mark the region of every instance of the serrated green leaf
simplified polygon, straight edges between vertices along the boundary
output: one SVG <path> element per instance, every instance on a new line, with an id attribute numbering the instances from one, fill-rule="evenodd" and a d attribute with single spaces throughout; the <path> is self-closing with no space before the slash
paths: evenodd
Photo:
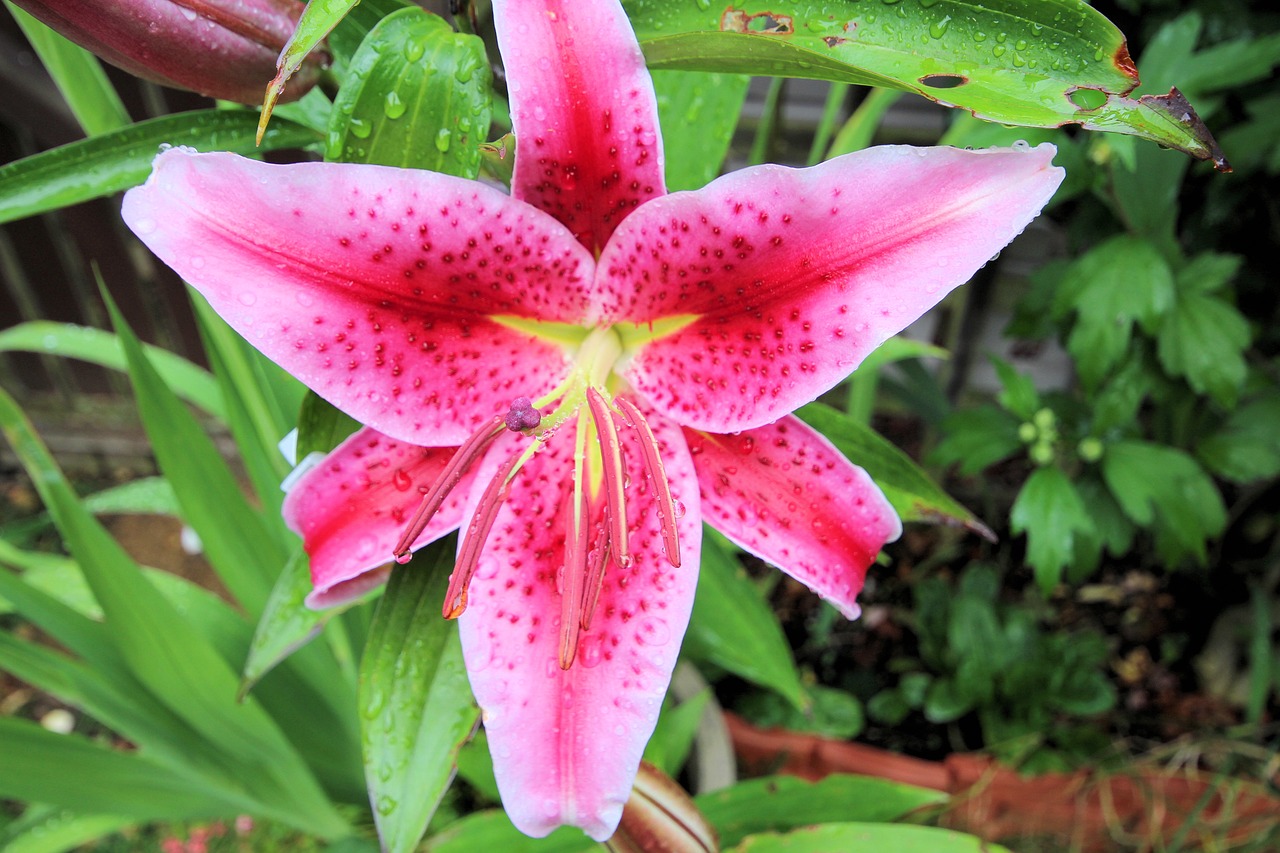
<path id="1" fill-rule="evenodd" d="M 804 695 L 789 646 L 774 615 L 740 567 L 728 545 L 716 534 L 705 530 L 703 538 L 702 559 L 693 611 L 682 651 L 694 659 L 713 663 L 747 680 L 778 692 L 796 707 L 804 706 Z"/>
<path id="2" fill-rule="evenodd" d="M 1210 478 L 1192 457 L 1175 448 L 1139 441 L 1123 441 L 1109 445 L 1102 461 L 1103 476 L 1108 488 L 1128 517 L 1140 526 L 1154 528 L 1161 558 L 1175 564 L 1189 555 L 1202 563 L 1207 559 L 1206 540 L 1220 534 L 1226 525 L 1226 511 L 1220 494 Z"/>
<path id="3" fill-rule="evenodd" d="M 877 4 L 845 0 L 822 2 L 750 0 L 727 7 L 673 0 L 630 0 L 625 4 L 651 69 L 675 68 L 814 78 L 906 90 L 1002 124 L 1047 128 L 1075 122 L 1089 129 L 1137 135 L 1206 159 L 1221 160 L 1221 150 L 1188 104 L 1171 96 L 1126 98 L 1139 81 L 1123 35 L 1103 16 L 1079 0 L 938 0 L 928 3 Z"/>
<path id="4" fill-rule="evenodd" d="M 1196 447 L 1196 455 L 1215 473 L 1241 484 L 1253 482 L 1280 474 L 1280 430 L 1276 429 L 1280 421 L 1280 393 L 1273 392 L 1248 402 L 1236 409 L 1218 429 L 1203 439 Z"/>
<path id="5" fill-rule="evenodd" d="M 867 471 L 903 520 L 960 526 L 994 541 L 994 534 L 970 512 L 943 492 L 922 469 L 904 453 L 868 427 L 825 405 L 814 403 L 800 408 L 795 414 L 824 435 L 847 458 Z"/>
<path id="6" fill-rule="evenodd" d="M 829 853 L 834 850 L 851 851 L 893 851 L 897 853 L 1009 853 L 1008 849 L 973 836 L 949 830 L 923 826 L 846 823 L 842 822 L 795 830 L 783 834 L 767 833 L 748 837 L 735 847 L 725 849 L 725 853 Z"/>
<path id="7" fill-rule="evenodd" d="M 286 121 L 277 121 L 263 139 L 261 147 L 254 146 L 254 129 L 259 114 L 248 110 L 229 109 L 196 111 L 160 117 L 34 155 L 0 166 L 0 224 L 108 195 L 143 183 L 150 172 L 151 164 L 162 144 L 191 146 L 200 150 L 223 150 L 246 154 L 310 145 L 322 139 L 314 130 Z"/>
<path id="8" fill-rule="evenodd" d="M 1247 373 L 1244 351 L 1251 341 L 1248 321 L 1235 307 L 1215 296 L 1192 291 L 1182 291 L 1178 295 L 1172 310 L 1164 319 L 1157 338 L 1158 357 L 1166 372 L 1173 376 L 1182 376 L 1196 393 L 1206 394 L 1228 409 L 1234 407 Z"/>
<path id="9" fill-rule="evenodd" d="M 1019 452 L 1023 446 L 1018 434 L 1019 421 L 1005 411 L 989 405 L 971 409 L 959 409 L 949 414 L 941 426 L 941 440 L 929 455 L 929 462 L 943 466 L 955 464 L 961 473 L 967 475 L 975 474 L 994 464 Z"/>
<path id="10" fill-rule="evenodd" d="M 1074 557 L 1077 537 L 1091 537 L 1095 530 L 1091 515 L 1072 482 L 1058 466 L 1050 465 L 1036 469 L 1023 485 L 1011 509 L 1010 518 L 1011 528 L 1014 534 L 1027 534 L 1026 562 L 1032 566 L 1042 591 L 1048 594 L 1059 581 L 1064 568 L 1070 566 Z"/>
<path id="11" fill-rule="evenodd" d="M 38 320 L 18 324 L 0 332 L 0 352 L 24 352 L 45 353 L 82 360 L 121 371 L 126 370 L 127 365 L 117 337 L 108 331 L 66 323 Z M 152 345 L 144 345 L 144 350 L 163 380 L 185 400 L 225 422 L 226 416 L 221 393 L 214 378 L 204 369 L 186 359 Z"/>
<path id="12" fill-rule="evenodd" d="M 360 668 L 359 704 L 361 713 L 367 782 L 383 849 L 395 853 L 415 850 L 452 778 L 459 749 L 480 717 L 467 681 L 456 623 L 439 615 L 454 557 L 453 537 L 432 544 L 418 559 L 428 564 L 393 571 L 386 592 L 379 601 Z"/>
<path id="13" fill-rule="evenodd" d="M 474 179 L 479 172 L 481 143 L 486 141 L 490 119 L 491 75 L 482 42 L 477 37 L 454 32 L 442 19 L 413 6 L 384 17 L 372 30 L 352 58 L 348 75 L 335 101 L 326 152 L 326 159 L 421 168 Z"/>
<path id="14" fill-rule="evenodd" d="M 865 729 L 865 717 L 862 703 L 856 696 L 835 688 L 817 685 L 809 688 L 807 707 L 801 709 L 785 704 L 773 694 L 754 694 L 739 703 L 739 710 L 755 724 L 768 728 L 780 728 L 792 731 L 812 733 L 832 738 L 853 739 Z"/>
<path id="15" fill-rule="evenodd" d="M 12 14 L 66 101 L 87 136 L 94 136 L 126 126 L 131 120 L 118 94 L 109 81 L 99 61 L 88 51 L 72 43 L 26 12 L 6 0 L 5 5 Z"/>
<path id="16" fill-rule="evenodd" d="M 1221 289 L 1236 276 L 1244 260 L 1242 255 L 1211 252 L 1201 252 L 1190 258 L 1176 270 L 1176 283 L 1179 291 L 1193 291 L 1206 294 L 1216 292 Z"/>
<path id="17" fill-rule="evenodd" d="M 747 75 L 674 71 L 657 71 L 652 75 L 657 98 L 659 118 L 666 155 L 665 176 L 668 191 L 692 190 L 700 188 L 718 176 L 737 126 L 750 79 Z"/>
<path id="18" fill-rule="evenodd" d="M 1087 387 L 1095 387 L 1128 351 L 1134 323 L 1139 323 L 1149 334 L 1156 331 L 1163 316 L 1173 305 L 1175 293 L 1172 272 L 1161 254 L 1152 243 L 1137 237 L 1117 236 L 1097 246 L 1075 262 L 1067 272 L 1064 285 L 1059 291 L 1055 309 L 1060 316 L 1075 312 L 1079 315 L 1066 344 Z"/>
<path id="19" fill-rule="evenodd" d="M 1030 420 L 1040 407 L 1040 398 L 1031 377 L 1018 371 L 1008 362 L 994 355 L 988 355 L 989 359 L 993 365 L 1002 387 L 1001 393 L 997 396 L 997 400 L 1004 409 L 1024 420 Z"/>

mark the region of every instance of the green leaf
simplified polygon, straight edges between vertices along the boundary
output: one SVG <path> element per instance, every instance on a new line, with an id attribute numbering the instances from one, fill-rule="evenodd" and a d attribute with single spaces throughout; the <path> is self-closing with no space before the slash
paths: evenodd
<path id="1" fill-rule="evenodd" d="M 85 511 L 28 421 L 9 395 L 0 390 L 0 426 L 43 499 L 105 613 L 105 624 L 76 622 L 69 613 L 29 595 L 25 604 L 16 600 L 13 587 L 4 592 L 25 613 L 33 602 L 60 627 L 56 635 L 88 660 L 115 667 L 122 659 L 134 677 L 208 742 L 218 745 L 221 752 L 241 765 L 243 784 L 257 796 L 262 812 L 325 837 L 335 837 L 348 832 L 345 822 L 332 808 L 301 758 L 255 701 L 236 703 L 236 678 L 230 667 L 189 619 L 164 598 L 95 519 Z M 33 794 L 29 799 L 59 802 Z M 78 807 L 93 809 L 87 800 Z"/>
<path id="2" fill-rule="evenodd" d="M 1048 594 L 1060 582 L 1062 570 L 1073 562 L 1077 537 L 1090 537 L 1095 531 L 1090 513 L 1070 479 L 1057 466 L 1049 465 L 1036 469 L 1023 485 L 1011 509 L 1010 518 L 1013 533 L 1027 535 L 1026 561 L 1033 567 L 1037 581 L 1042 591 Z"/>
<path id="3" fill-rule="evenodd" d="M 1226 526 L 1226 513 L 1222 498 L 1213 482 L 1192 457 L 1175 448 L 1138 441 L 1123 441 L 1109 445 L 1102 462 L 1104 481 L 1126 515 L 1139 526 L 1154 528 L 1157 538 L 1157 548 L 1163 561 L 1175 563 L 1190 555 L 1202 563 L 1207 559 L 1206 540 L 1220 534 Z"/>
<path id="4" fill-rule="evenodd" d="M 0 717 L 0 797 L 33 802 L 41 802 L 81 811 L 108 813 L 132 817 L 136 820 L 176 820 L 227 815 L 236 806 L 221 799 L 215 789 L 171 771 L 137 754 L 115 751 L 77 736 L 51 733 L 34 723 L 10 717 Z"/>
<path id="5" fill-rule="evenodd" d="M 775 616 L 740 567 L 730 548 L 719 536 L 704 528 L 701 565 L 693 610 L 683 652 L 694 659 L 713 663 L 747 680 L 777 692 L 798 708 L 805 704 L 804 695 L 789 647 Z"/>
<path id="6" fill-rule="evenodd" d="M 1067 346 L 1075 360 L 1082 379 L 1088 387 L 1096 387 L 1108 371 L 1118 363 L 1128 350 L 1134 322 L 1139 323 L 1149 334 L 1156 331 L 1163 316 L 1173 305 L 1175 293 L 1172 271 L 1155 246 L 1146 240 L 1128 236 L 1118 236 L 1098 245 L 1073 264 L 1064 280 L 1068 284 L 1059 290 L 1055 308 L 1059 315 L 1077 311 L 1078 317 L 1067 341 Z"/>
<path id="7" fill-rule="evenodd" d="M 223 150 L 246 154 L 311 145 L 322 138 L 313 130 L 285 121 L 278 121 L 264 137 L 260 148 L 256 147 L 253 136 L 258 114 L 248 110 L 229 109 L 196 111 L 160 117 L 34 155 L 0 166 L 0 224 L 94 199 L 141 184 L 150 173 L 151 164 L 161 145 L 184 145 L 203 150 Z"/>
<path id="8" fill-rule="evenodd" d="M 316 48 L 359 0 L 308 0 L 293 33 L 277 59 L 277 74 L 268 84 L 260 117 L 257 126 L 257 136 L 260 142 L 267 132 L 267 126 L 279 97 L 283 91 L 288 80 L 300 67 L 308 54 Z"/>
<path id="9" fill-rule="evenodd" d="M 132 819 L 115 815 L 80 814 L 44 805 L 29 805 L 22 815 L 0 829 L 0 848 L 9 853 L 56 853 L 79 848 L 83 845 L 124 828 L 133 823 Z"/>
<path id="10" fill-rule="evenodd" d="M 796 412 L 799 417 L 825 435 L 842 454 L 869 473 L 903 521 L 918 521 L 962 527 L 994 541 L 994 534 L 971 513 L 951 498 L 909 457 L 867 426 L 825 405 L 814 403 L 803 407 Z"/>
<path id="11" fill-rule="evenodd" d="M 313 392 L 308 391 L 303 401 L 298 419 L 297 458 L 298 463 L 312 453 L 329 453 L 360 427 L 359 423 Z"/>
<path id="12" fill-rule="evenodd" d="M 820 826 L 796 830 L 783 834 L 767 833 L 749 837 L 733 848 L 726 848 L 725 853 L 829 853 L 834 850 L 853 851 L 893 851 L 897 853 L 1010 853 L 1006 848 L 972 836 L 949 830 L 922 826 L 846 823 L 831 823 Z"/>
<path id="13" fill-rule="evenodd" d="M 478 37 L 454 32 L 442 18 L 410 6 L 385 17 L 372 29 L 351 61 L 349 73 L 335 101 L 326 150 L 326 159 L 421 168 L 471 178 L 479 173 L 481 144 L 487 140 L 491 106 L 489 91 L 492 81 L 483 43 Z"/>
<path id="14" fill-rule="evenodd" d="M 967 691 L 961 689 L 953 677 L 939 677 L 931 682 L 925 694 L 923 710 L 926 718 L 932 723 L 947 723 L 959 718 L 974 708 L 974 701 Z"/>
<path id="15" fill-rule="evenodd" d="M 253 615 L 261 614 L 270 590 L 271 580 L 287 558 L 281 541 L 270 533 L 262 518 L 249 507 L 236 481 L 211 440 L 154 369 L 112 300 L 107 299 L 107 304 L 129 367 L 140 414 L 161 470 L 173 486 L 183 510 L 184 520 L 199 534 L 205 553 L 232 594 Z"/>
<path id="16" fill-rule="evenodd" d="M 127 126 L 131 120 L 125 107 L 98 60 L 88 51 L 69 41 L 23 10 L 6 0 L 6 5 L 57 86 L 80 125 L 88 136 L 94 136 Z"/>
<path id="17" fill-rule="evenodd" d="M 828 159 L 863 149 L 870 146 L 875 133 L 888 110 L 900 99 L 902 92 L 893 89 L 872 88 L 837 133 L 826 155 Z"/>
<path id="18" fill-rule="evenodd" d="M 0 352 L 24 352 L 45 353 L 82 360 L 117 370 L 125 370 L 127 365 L 118 340 L 114 334 L 98 329 L 70 324 L 38 320 L 18 324 L 0 332 Z M 204 369 L 181 357 L 153 345 L 144 345 L 144 349 L 163 381 L 185 400 L 225 422 L 226 416 L 221 393 L 214 378 Z"/>
<path id="19" fill-rule="evenodd" d="M 300 548 L 286 564 L 271 592 L 256 628 L 244 667 L 240 695 L 246 695 L 261 678 L 295 651 L 317 636 L 337 610 L 314 611 L 306 607 L 304 601 L 312 588 L 308 560 Z"/>
<path id="20" fill-rule="evenodd" d="M 366 778 L 383 849 L 395 853 L 414 851 L 452 778 L 459 749 L 476 724 L 479 714 L 467 682 L 456 623 L 440 616 L 455 549 L 452 537 L 435 543 L 418 558 L 426 564 L 393 571 L 387 589 L 378 604 L 361 664 L 359 698 L 365 753 Z"/>
<path id="21" fill-rule="evenodd" d="M 664 704 L 653 735 L 645 746 L 643 760 L 652 764 L 673 778 L 679 774 L 693 745 L 704 712 L 712 695 L 708 687 L 679 705 L 670 704 L 670 699 Z"/>
<path id="22" fill-rule="evenodd" d="M 940 0 L 928 3 L 877 4 L 850 0 L 773 3 L 751 0 L 727 7 L 676 0 L 629 0 L 626 6 L 650 67 L 803 77 L 906 90 L 1002 124 L 1049 128 L 1077 122 L 1086 128 L 1137 135 L 1206 159 L 1221 159 L 1216 143 L 1187 103 L 1171 96 L 1127 98 L 1139 80 L 1122 34 L 1099 13 L 1078 0 Z"/>
<path id="23" fill-rule="evenodd" d="M 1005 411 L 988 404 L 972 409 L 959 409 L 948 414 L 940 429 L 942 439 L 929 455 L 929 462 L 943 466 L 956 464 L 961 474 L 973 475 L 998 462 L 1019 452 L 1024 446 L 1018 435 L 1019 421 Z"/>
<path id="24" fill-rule="evenodd" d="M 750 80 L 746 75 L 673 71 L 657 71 L 652 75 L 657 98 L 659 118 L 666 155 L 665 175 L 668 192 L 699 189 L 719 175 L 738 123 Z"/>
<path id="25" fill-rule="evenodd" d="M 994 355 L 987 356 L 994 367 L 1002 387 L 1002 391 L 996 399 L 1003 408 L 1025 421 L 1030 420 L 1040 407 L 1040 399 L 1031 376 L 1018 372 L 1009 362 Z"/>
<path id="26" fill-rule="evenodd" d="M 1218 429 L 1200 441 L 1195 450 L 1201 461 L 1217 474 L 1240 484 L 1254 482 L 1280 474 L 1280 431 L 1275 427 L 1280 421 L 1280 392 L 1273 391 L 1246 403 L 1234 411 Z"/>
<path id="27" fill-rule="evenodd" d="M 853 739 L 865 729 L 865 717 L 862 704 L 855 695 L 839 689 L 817 685 L 808 688 L 808 706 L 802 709 L 784 704 L 772 694 L 756 694 L 745 698 L 739 705 L 739 710 L 755 724 L 768 728 L 782 728 L 790 731 L 807 732 L 832 738 Z"/>
<path id="28" fill-rule="evenodd" d="M 1196 393 L 1207 394 L 1227 409 L 1234 407 L 1247 373 L 1244 351 L 1251 341 L 1248 321 L 1236 308 L 1218 297 L 1191 291 L 1182 291 L 1178 295 L 1172 310 L 1161 326 L 1157 342 L 1159 359 L 1166 372 L 1173 376 L 1183 376 Z"/>

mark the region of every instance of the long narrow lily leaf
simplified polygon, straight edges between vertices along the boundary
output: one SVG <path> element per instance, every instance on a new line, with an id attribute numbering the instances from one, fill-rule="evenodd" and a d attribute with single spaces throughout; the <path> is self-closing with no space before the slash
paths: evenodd
<path id="1" fill-rule="evenodd" d="M 121 128 L 129 124 L 131 120 L 118 94 L 109 81 L 99 61 L 91 53 L 69 41 L 12 3 L 6 0 L 6 5 L 62 94 L 87 136 L 94 136 Z"/>
<path id="2" fill-rule="evenodd" d="M 834 823 L 816 827 L 808 827 L 783 834 L 769 833 L 748 837 L 735 847 L 726 849 L 726 853 L 825 853 L 832 850 L 892 850 L 896 853 L 1009 853 L 1007 848 L 972 836 L 949 830 L 930 827 L 885 824 Z"/>
<path id="3" fill-rule="evenodd" d="M 166 480 L 160 477 L 151 477 L 130 481 L 84 497 L 85 508 L 97 515 L 124 514 L 151 514 L 179 516 L 180 512 L 173 490 Z M 21 542 L 46 528 L 52 523 L 47 514 L 41 514 L 0 527 L 0 536 L 14 542 Z"/>
<path id="4" fill-rule="evenodd" d="M 200 150 L 225 150 L 248 154 L 254 152 L 254 131 L 258 114 L 245 110 L 203 110 L 161 117 L 66 145 L 0 166 L 0 222 L 7 222 L 94 199 L 141 184 L 149 174 L 152 160 L 162 144 L 191 146 Z M 320 135 L 307 127 L 279 120 L 263 139 L 262 150 L 301 147 L 320 141 Z"/>
<path id="5" fill-rule="evenodd" d="M 126 370 L 126 362 L 118 340 L 114 334 L 94 328 L 42 320 L 18 324 L 0 332 L 0 352 L 22 352 L 45 353 L 82 360 L 120 371 Z M 224 421 L 226 417 L 221 394 L 214 379 L 207 371 L 191 362 L 159 347 L 144 344 L 144 349 L 163 380 L 185 400 Z"/>
<path id="6" fill-rule="evenodd" d="M 303 392 L 302 386 L 246 343 L 217 316 L 199 294 L 192 290 L 191 296 L 204 346 L 226 405 L 227 421 L 241 458 L 263 510 L 260 516 L 286 550 L 296 539 L 287 529 L 280 513 L 283 497 L 280 485 L 291 469 L 278 447 L 279 441 L 289 431 Z"/>
<path id="7" fill-rule="evenodd" d="M 308 769 L 273 722 L 253 700 L 238 705 L 235 699 L 237 680 L 231 668 L 185 615 L 171 605 L 146 579 L 136 565 L 80 503 L 48 451 L 12 398 L 0 389 L 0 427 L 39 492 L 81 568 L 106 616 L 105 625 L 98 625 L 100 641 L 116 651 L 143 685 L 209 742 L 215 744 L 248 773 L 256 790 L 272 792 L 274 796 L 262 802 L 262 811 L 328 838 L 347 833 L 346 824 L 330 805 Z M 115 655 L 82 648 L 76 650 L 87 659 L 105 656 L 110 663 Z"/>
<path id="8" fill-rule="evenodd" d="M 986 525 L 948 495 L 909 457 L 873 430 L 850 417 L 822 404 L 814 403 L 801 408 L 796 414 L 825 435 L 849 460 L 864 468 L 872 477 L 903 520 L 959 526 L 992 540 L 995 536 Z"/>
<path id="9" fill-rule="evenodd" d="M 48 732 L 33 722 L 0 716 L 0 797 L 53 804 L 80 810 L 125 815 L 141 820 L 168 820 L 219 816 L 235 808 L 218 797 L 216 790 L 179 775 L 138 754 L 115 751 L 82 738 Z"/>
<path id="10" fill-rule="evenodd" d="M 390 14 L 374 27 L 351 60 L 349 73 L 335 101 L 326 153 L 328 160 L 422 168 L 473 179 L 479 172 L 481 144 L 486 141 L 489 126 L 491 75 L 482 40 L 474 36 L 457 33 L 442 19 L 414 6 Z M 400 50 L 387 50 L 388 45 L 402 45 Z"/>
<path id="11" fill-rule="evenodd" d="M 0 848 L 9 853 L 58 853 L 79 848 L 87 843 L 124 828 L 136 821 L 130 818 L 113 815 L 82 814 L 46 805 L 30 805 L 22 815 L 0 829 Z"/>
<path id="12" fill-rule="evenodd" d="M 292 35 L 277 59 L 277 74 L 268 85 L 256 131 L 259 142 L 266 140 L 268 123 L 276 104 L 288 80 L 298 69 L 308 54 L 318 46 L 359 0 L 309 0 Z"/>
<path id="13" fill-rule="evenodd" d="M 401 568 L 393 572 L 386 592 L 380 600 L 361 665 L 360 706 L 364 729 L 366 776 L 383 849 L 392 853 L 414 851 L 452 778 L 458 751 L 480 716 L 468 686 L 456 622 L 444 620 L 440 614 L 453 558 L 452 537 L 430 547 L 428 567 Z"/>
<path id="14" fill-rule="evenodd" d="M 279 539 L 271 534 L 261 518 L 250 508 L 229 469 L 206 434 L 149 363 L 139 343 L 109 298 L 107 303 L 129 366 L 143 424 L 151 441 L 161 471 L 172 483 L 187 521 L 199 535 L 208 558 L 236 599 L 253 615 L 262 612 L 273 580 L 288 557 Z"/>
<path id="15" fill-rule="evenodd" d="M 684 0 L 629 0 L 626 6 L 651 69 L 676 68 L 814 78 L 907 90 L 991 121 L 1033 127 L 1055 127 L 1069 124 L 1139 136 L 1227 167 L 1221 151 L 1189 103 L 1175 90 L 1168 95 L 1127 98 L 1139 81 L 1123 34 L 1082 0 L 927 0 L 920 2 L 863 2 L 859 0 L 741 0 L 726 5 Z"/>
<path id="16" fill-rule="evenodd" d="M 746 75 L 673 71 L 661 71 L 653 74 L 665 152 L 665 175 L 668 191 L 699 189 L 719 175 L 738 122 L 750 80 Z"/>
<path id="17" fill-rule="evenodd" d="M 702 560 L 691 623 L 685 640 L 684 653 L 694 658 L 712 663 L 748 680 L 779 693 L 799 709 L 804 707 L 804 692 L 788 645 L 776 617 L 744 574 L 720 536 L 704 530 Z"/>

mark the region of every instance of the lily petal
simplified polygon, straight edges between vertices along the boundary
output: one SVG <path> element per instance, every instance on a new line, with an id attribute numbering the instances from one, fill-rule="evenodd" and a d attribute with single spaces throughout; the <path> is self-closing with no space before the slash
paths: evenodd
<path id="1" fill-rule="evenodd" d="M 598 841 L 608 838 L 616 828 L 646 742 L 653 730 L 688 621 L 696 585 L 701 524 L 693 465 L 678 427 L 655 414 L 651 420 L 673 491 L 689 509 L 677 521 L 685 564 L 674 570 L 667 560 L 638 449 L 627 447 L 628 498 L 647 510 L 629 513 L 632 564 L 625 569 L 609 563 L 591 627 L 580 635 L 575 663 L 566 671 L 559 666 L 559 616 L 561 608 L 556 579 L 564 560 L 565 531 L 572 504 L 573 422 L 564 425 L 552 441 L 520 470 L 509 497 L 497 520 L 471 587 L 468 608 L 458 621 L 472 687 L 482 709 L 500 791 L 509 817 L 522 832 L 541 837 L 560 824 L 577 825 Z M 479 480 L 497 467 L 487 458 Z"/>
<path id="2" fill-rule="evenodd" d="M 512 118 L 518 144 L 512 193 L 563 221 L 585 246 L 598 254 L 618 224 L 641 202 L 664 194 L 662 146 L 653 87 L 628 19 L 619 4 L 575 0 L 496 0 L 493 11 L 498 40 L 508 79 Z"/>
<path id="3" fill-rule="evenodd" d="M 423 495 L 453 456 L 454 447 L 426 448 L 394 439 L 368 427 L 357 431 L 299 479 L 285 498 L 282 512 L 289 527 L 302 536 L 309 557 L 314 589 L 306 601 L 313 608 L 329 607 L 352 599 L 384 582 L 394 546 Z M 415 550 L 458 527 L 468 483 L 462 483 L 415 542 Z"/>
<path id="4" fill-rule="evenodd" d="M 544 394 L 565 374 L 568 364 L 560 348 L 493 321 L 489 315 L 570 321 L 585 315 L 593 260 L 560 224 L 542 212 L 479 183 L 428 172 L 346 164 L 308 163 L 284 166 L 265 164 L 228 154 L 197 154 L 174 148 L 159 155 L 147 184 L 125 195 L 124 220 L 154 252 L 208 299 L 218 313 L 262 352 L 354 418 L 403 440 L 426 446 L 458 445 L 483 419 L 508 408 L 514 397 Z"/>
<path id="5" fill-rule="evenodd" d="M 792 415 L 773 424 L 734 435 L 717 435 L 684 430 L 699 478 L 704 519 L 745 550 L 776 565 L 833 604 L 850 620 L 861 613 L 856 602 L 868 568 L 885 543 L 897 539 L 903 529 L 896 513 L 866 472 L 848 461 L 824 437 Z"/>
<path id="6" fill-rule="evenodd" d="M 1046 144 L 1037 148 L 976 151 L 890 147 L 868 149 L 801 171 L 768 165 L 732 173 L 695 192 L 673 194 L 645 205 L 620 227 L 599 260 L 597 288 L 604 318 L 645 324 L 666 317 L 693 315 L 697 320 L 639 350 L 624 375 L 660 411 L 689 427 L 723 433 L 761 426 L 810 401 L 847 376 L 870 351 L 919 317 L 1020 233 L 1052 195 L 1065 173 L 1050 164 L 1055 148 Z"/>

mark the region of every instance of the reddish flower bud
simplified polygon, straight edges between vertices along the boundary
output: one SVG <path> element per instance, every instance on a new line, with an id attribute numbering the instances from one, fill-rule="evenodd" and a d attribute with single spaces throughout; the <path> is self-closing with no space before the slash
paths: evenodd
<path id="1" fill-rule="evenodd" d="M 292 34 L 304 6 L 296 0 L 15 0 L 16 4 L 64 36 L 131 74 L 157 83 L 191 90 L 208 96 L 250 104 L 261 103 L 267 85 L 275 75 L 277 57 Z M 324 58 L 312 56 L 290 80 L 280 100 L 296 100 L 314 85 Z"/>

